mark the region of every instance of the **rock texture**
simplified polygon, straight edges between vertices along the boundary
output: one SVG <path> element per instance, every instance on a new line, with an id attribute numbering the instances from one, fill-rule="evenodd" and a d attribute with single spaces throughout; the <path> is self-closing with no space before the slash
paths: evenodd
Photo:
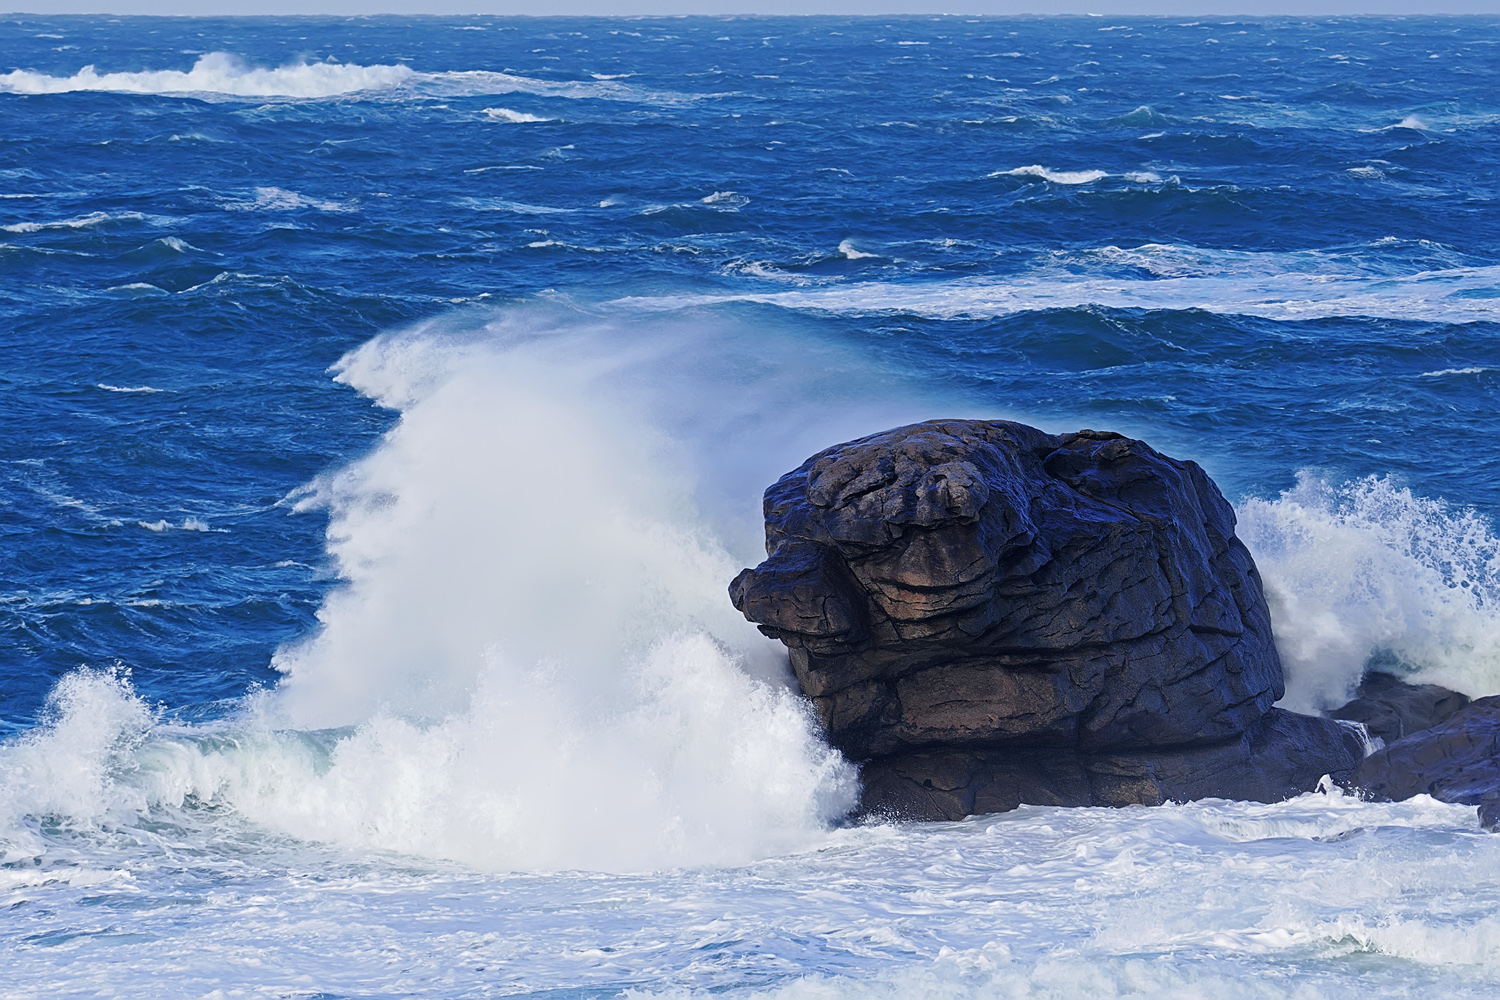
<path id="1" fill-rule="evenodd" d="M 1324 775 L 1344 784 L 1363 756 L 1365 741 L 1354 728 L 1328 724 L 1325 720 L 1272 709 L 1234 741 L 1170 750 L 1151 750 L 1091 755 L 1053 749 L 937 750 L 878 759 L 865 765 L 863 812 L 896 818 L 955 819 L 971 814 L 1005 811 L 1022 804 L 1078 806 L 1154 805 L 1212 797 L 1269 802 L 1279 801 L 1315 788 Z"/>
<path id="2" fill-rule="evenodd" d="M 818 453 L 766 491 L 767 561 L 737 576 L 730 589 L 736 608 L 789 646 L 798 679 L 819 710 L 833 742 L 858 759 L 941 743 L 1050 745 L 1092 751 L 1215 742 L 1234 737 L 1262 716 L 1284 691 L 1259 578 L 1248 552 L 1234 535 L 1234 512 L 1198 466 L 1163 457 L 1142 442 L 1092 430 L 1056 437 L 1023 425 L 998 421 L 934 421 L 874 435 Z"/>
<path id="3" fill-rule="evenodd" d="M 1425 793 L 1442 801 L 1480 806 L 1480 819 L 1488 830 L 1500 828 L 1500 697 L 1479 698 L 1438 725 L 1404 737 L 1364 759 L 1352 773 L 1349 783 L 1373 798 L 1398 801 Z"/>
<path id="4" fill-rule="evenodd" d="M 768 559 L 732 581 L 734 606 L 789 649 L 793 669 L 837 748 L 866 765 L 867 806 L 936 817 L 1035 800 L 1121 804 L 1205 795 L 1281 796 L 1353 763 L 1344 748 L 1351 734 L 1332 720 L 1263 721 L 1284 688 L 1261 584 L 1249 553 L 1234 535 L 1234 512 L 1199 466 L 1162 456 L 1142 442 L 1098 430 L 1056 436 L 1013 422 L 952 420 L 910 425 L 826 449 L 777 482 L 764 496 Z M 1281 772 L 1224 784 L 1250 758 L 1270 760 L 1279 752 L 1288 758 Z"/>
<path id="5" fill-rule="evenodd" d="M 1355 699 L 1328 714 L 1332 718 L 1363 723 L 1371 735 L 1389 743 L 1439 724 L 1470 704 L 1469 696 L 1435 685 L 1428 684 L 1412 685 L 1389 673 L 1373 670 L 1366 675 L 1356 693 Z"/>

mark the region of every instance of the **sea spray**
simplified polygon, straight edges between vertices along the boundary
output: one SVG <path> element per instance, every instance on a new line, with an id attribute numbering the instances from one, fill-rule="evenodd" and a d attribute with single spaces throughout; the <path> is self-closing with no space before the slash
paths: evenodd
<path id="1" fill-rule="evenodd" d="M 854 805 L 854 771 L 822 743 L 805 704 L 785 684 L 779 653 L 728 605 L 723 588 L 738 566 L 697 511 L 693 448 L 659 430 L 639 393 L 609 387 L 660 344 L 650 340 L 610 347 L 574 326 L 561 336 L 507 318 L 465 335 L 430 326 L 373 341 L 339 363 L 339 378 L 402 416 L 371 455 L 319 481 L 298 503 L 330 510 L 329 548 L 344 583 L 325 600 L 317 633 L 277 654 L 285 681 L 256 705 L 265 724 L 296 728 L 359 727 L 334 747 L 326 773 L 308 776 L 294 795 L 260 788 L 235 802 L 241 810 L 297 835 L 464 860 L 483 867 L 630 867 L 742 860 L 800 844 Z M 672 399 L 702 404 L 701 387 L 672 386 Z"/>
<path id="2" fill-rule="evenodd" d="M 1253 554 L 1262 573 L 1287 680 L 1286 707 L 1307 712 L 1338 706 L 1351 697 L 1372 656 L 1380 656 L 1383 668 L 1410 674 L 1413 680 L 1442 684 L 1476 697 L 1500 692 L 1500 543 L 1487 521 L 1476 513 L 1417 496 L 1388 477 L 1370 477 L 1335 486 L 1305 471 L 1295 487 L 1276 500 L 1248 499 L 1239 506 L 1239 533 Z"/>
<path id="3" fill-rule="evenodd" d="M 5 864 L 45 852 L 37 822 L 44 816 L 74 827 L 91 827 L 120 803 L 120 796 L 113 793 L 114 776 L 146 738 L 154 719 L 150 710 L 132 691 L 127 677 L 118 671 L 81 669 L 64 677 L 50 694 L 41 725 L 0 746 L 0 856 Z M 148 803 L 139 799 L 129 804 L 143 808 Z"/>

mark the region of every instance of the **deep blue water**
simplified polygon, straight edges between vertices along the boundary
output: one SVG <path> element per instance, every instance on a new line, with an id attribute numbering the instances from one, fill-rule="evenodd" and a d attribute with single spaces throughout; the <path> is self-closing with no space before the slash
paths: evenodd
<path id="1" fill-rule="evenodd" d="M 765 430 L 754 484 L 720 474 L 729 519 L 753 519 L 759 487 L 834 433 L 882 430 L 882 418 L 992 412 L 1059 428 L 1118 428 L 1206 466 L 1233 502 L 1274 501 L 1305 477 L 1334 491 L 1324 513 L 1393 558 L 1328 551 L 1363 594 L 1412 560 L 1478 601 L 1463 611 L 1468 665 L 1410 663 L 1485 678 L 1496 651 L 1494 523 L 1500 491 L 1500 18 L 1177 20 L 1132 18 L 164 19 L 9 16 L 0 25 L 0 726 L 30 732 L 58 681 L 78 668 L 126 668 L 134 690 L 167 721 L 209 723 L 238 713 L 247 691 L 276 686 L 275 650 L 309 636 L 341 566 L 325 551 L 326 509 L 294 510 L 301 489 L 374 449 L 399 418 L 365 378 L 335 382 L 330 367 L 374 337 L 422 324 L 459 343 L 487 325 L 606 330 L 554 369 L 645 344 L 648 357 L 619 376 L 653 398 L 690 399 L 658 426 L 705 454 L 715 446 L 674 426 L 778 427 L 775 409 L 801 430 Z M 1339 649 L 1355 662 L 1390 645 L 1411 662 L 1438 640 L 1385 622 L 1402 595 Z M 1396 500 L 1361 501 L 1357 484 L 1371 476 Z M 422 439 L 436 456 L 467 422 Z M 1414 618 L 1459 620 L 1422 604 Z"/>

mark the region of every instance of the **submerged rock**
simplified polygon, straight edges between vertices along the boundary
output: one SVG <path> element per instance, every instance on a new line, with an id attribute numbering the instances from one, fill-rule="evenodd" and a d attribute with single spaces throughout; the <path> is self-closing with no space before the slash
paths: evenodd
<path id="1" fill-rule="evenodd" d="M 1480 806 L 1480 818 L 1487 829 L 1500 828 L 1500 695 L 1477 699 L 1438 725 L 1401 738 L 1364 759 L 1352 773 L 1349 783 L 1374 799 L 1398 801 L 1425 793 L 1441 801 Z"/>
<path id="2" fill-rule="evenodd" d="M 1380 671 L 1372 671 L 1365 676 L 1352 701 L 1326 714 L 1331 718 L 1364 723 L 1371 735 L 1389 743 L 1439 724 L 1470 704 L 1469 696 L 1436 685 L 1407 683 L 1395 675 Z"/>
<path id="3" fill-rule="evenodd" d="M 1284 688 L 1259 575 L 1236 534 L 1233 510 L 1198 465 L 1165 457 L 1142 442 L 1098 430 L 1056 436 L 1008 421 L 945 420 L 906 426 L 826 449 L 777 482 L 764 495 L 768 559 L 736 577 L 729 590 L 736 608 L 788 647 L 793 668 L 837 749 L 866 764 L 867 806 L 934 818 L 1034 801 L 1117 804 L 1213 795 L 1280 796 L 1311 788 L 1324 773 L 1352 768 L 1347 730 L 1332 720 L 1267 715 Z"/>

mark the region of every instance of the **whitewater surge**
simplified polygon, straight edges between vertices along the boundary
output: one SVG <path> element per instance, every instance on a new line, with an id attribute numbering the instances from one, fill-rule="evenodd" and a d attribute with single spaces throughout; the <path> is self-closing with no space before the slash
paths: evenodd
<path id="1" fill-rule="evenodd" d="M 1239 506 L 1239 534 L 1253 554 L 1264 579 L 1278 648 L 1286 669 L 1287 693 L 1282 705 L 1297 711 L 1315 712 L 1345 704 L 1373 659 L 1380 669 L 1409 675 L 1414 682 L 1436 683 L 1476 697 L 1500 694 L 1500 542 L 1490 524 L 1471 510 L 1455 509 L 1441 500 L 1420 498 L 1388 477 L 1371 477 L 1335 486 L 1305 471 L 1295 487 L 1274 500 L 1248 499 Z"/>

